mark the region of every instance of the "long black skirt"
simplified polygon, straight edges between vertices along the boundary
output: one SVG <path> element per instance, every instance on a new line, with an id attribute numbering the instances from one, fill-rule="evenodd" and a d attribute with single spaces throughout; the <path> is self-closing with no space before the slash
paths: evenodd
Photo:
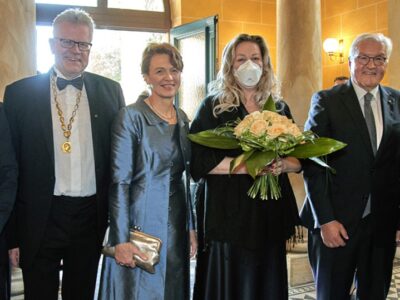
<path id="1" fill-rule="evenodd" d="M 275 300 L 288 299 L 288 288 L 287 273 L 285 241 L 271 243 L 262 250 L 250 250 L 224 242 L 212 241 L 198 255 L 196 273 L 196 279 L 194 289 L 194 300 L 206 299 L 221 300 L 251 300 L 256 299 Z"/>

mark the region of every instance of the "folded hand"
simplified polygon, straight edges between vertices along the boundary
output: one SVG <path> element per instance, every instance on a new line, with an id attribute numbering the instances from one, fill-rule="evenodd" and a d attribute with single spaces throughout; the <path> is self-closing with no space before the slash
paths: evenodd
<path id="1" fill-rule="evenodd" d="M 115 250 L 115 259 L 116 261 L 119 265 L 134 268 L 136 265 L 134 255 L 136 255 L 143 259 L 143 260 L 147 260 L 147 256 L 143 253 L 135 246 L 131 243 L 127 242 L 129 243 L 123 243 L 116 245 Z"/>

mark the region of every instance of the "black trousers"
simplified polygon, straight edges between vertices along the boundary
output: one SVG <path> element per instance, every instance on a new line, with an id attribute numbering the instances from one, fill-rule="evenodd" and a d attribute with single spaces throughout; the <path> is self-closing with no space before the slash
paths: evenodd
<path id="1" fill-rule="evenodd" d="M 32 265 L 23 268 L 25 300 L 54 300 L 58 299 L 60 271 L 62 260 L 62 300 L 92 300 L 94 296 L 97 270 L 101 247 L 97 236 L 96 223 L 97 218 L 95 196 L 81 198 L 60 196 L 53 198 L 51 213 L 47 225 L 44 239 Z"/>
<path id="2" fill-rule="evenodd" d="M 318 300 L 346 300 L 350 299 L 350 291 L 352 283 L 355 277 L 357 289 L 357 299 L 364 300 L 385 300 L 390 287 L 393 263 L 396 248 L 395 243 L 395 236 L 393 236 L 393 243 L 385 245 L 374 242 L 372 235 L 369 216 L 361 221 L 353 236 L 346 242 L 346 246 L 335 248 L 329 248 L 324 245 L 321 237 L 319 229 L 309 231 L 308 244 L 309 257 L 312 268 L 316 286 Z"/>

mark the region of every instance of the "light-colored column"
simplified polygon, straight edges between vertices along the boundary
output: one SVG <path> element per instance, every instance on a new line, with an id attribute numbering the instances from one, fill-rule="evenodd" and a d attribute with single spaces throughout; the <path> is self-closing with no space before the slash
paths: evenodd
<path id="1" fill-rule="evenodd" d="M 400 23 L 400 0 L 388 0 L 388 28 L 389 36 L 392 40 L 393 44 L 393 51 L 391 56 L 387 73 L 389 81 L 389 86 L 394 87 L 392 88 L 400 89 L 400 70 L 399 66 L 400 58 L 400 37 L 399 33 Z"/>
<path id="2" fill-rule="evenodd" d="M 321 7 L 320 0 L 277 0 L 277 75 L 282 84 L 282 94 L 283 98 L 289 105 L 292 113 L 297 124 L 303 128 L 308 112 L 311 95 L 322 88 L 321 35 Z M 297 201 L 299 207 L 301 207 L 305 196 L 303 180 L 301 175 L 291 175 L 290 177 Z"/>
<path id="3" fill-rule="evenodd" d="M 3 101 L 4 90 L 6 85 L 16 80 L 36 73 L 36 41 L 35 18 L 35 0 L 20 0 L 16 1 L 4 0 L 0 0 L 0 78 L 0 101 Z"/>
<path id="4" fill-rule="evenodd" d="M 322 88 L 321 35 L 321 11 L 320 0 L 277 0 L 277 74 L 282 83 L 282 93 L 283 97 L 289 104 L 296 121 L 299 125 L 303 125 L 306 119 L 308 111 L 310 98 L 313 93 Z"/>

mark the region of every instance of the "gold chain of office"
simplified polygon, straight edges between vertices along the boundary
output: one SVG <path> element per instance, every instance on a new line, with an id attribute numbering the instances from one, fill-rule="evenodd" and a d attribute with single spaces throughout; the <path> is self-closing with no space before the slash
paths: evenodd
<path id="1" fill-rule="evenodd" d="M 72 145 L 70 141 L 70 137 L 72 132 L 72 123 L 74 122 L 76 114 L 78 110 L 79 106 L 81 100 L 82 90 L 78 90 L 78 92 L 76 98 L 76 102 L 74 107 L 70 118 L 69 119 L 68 124 L 65 124 L 65 121 L 63 112 L 57 98 L 56 77 L 57 76 L 52 76 L 52 83 L 51 85 L 55 103 L 56 105 L 57 112 L 63 133 L 63 134 L 66 139 L 66 140 L 61 146 L 61 150 L 65 153 L 71 153 L 72 149 Z"/>

